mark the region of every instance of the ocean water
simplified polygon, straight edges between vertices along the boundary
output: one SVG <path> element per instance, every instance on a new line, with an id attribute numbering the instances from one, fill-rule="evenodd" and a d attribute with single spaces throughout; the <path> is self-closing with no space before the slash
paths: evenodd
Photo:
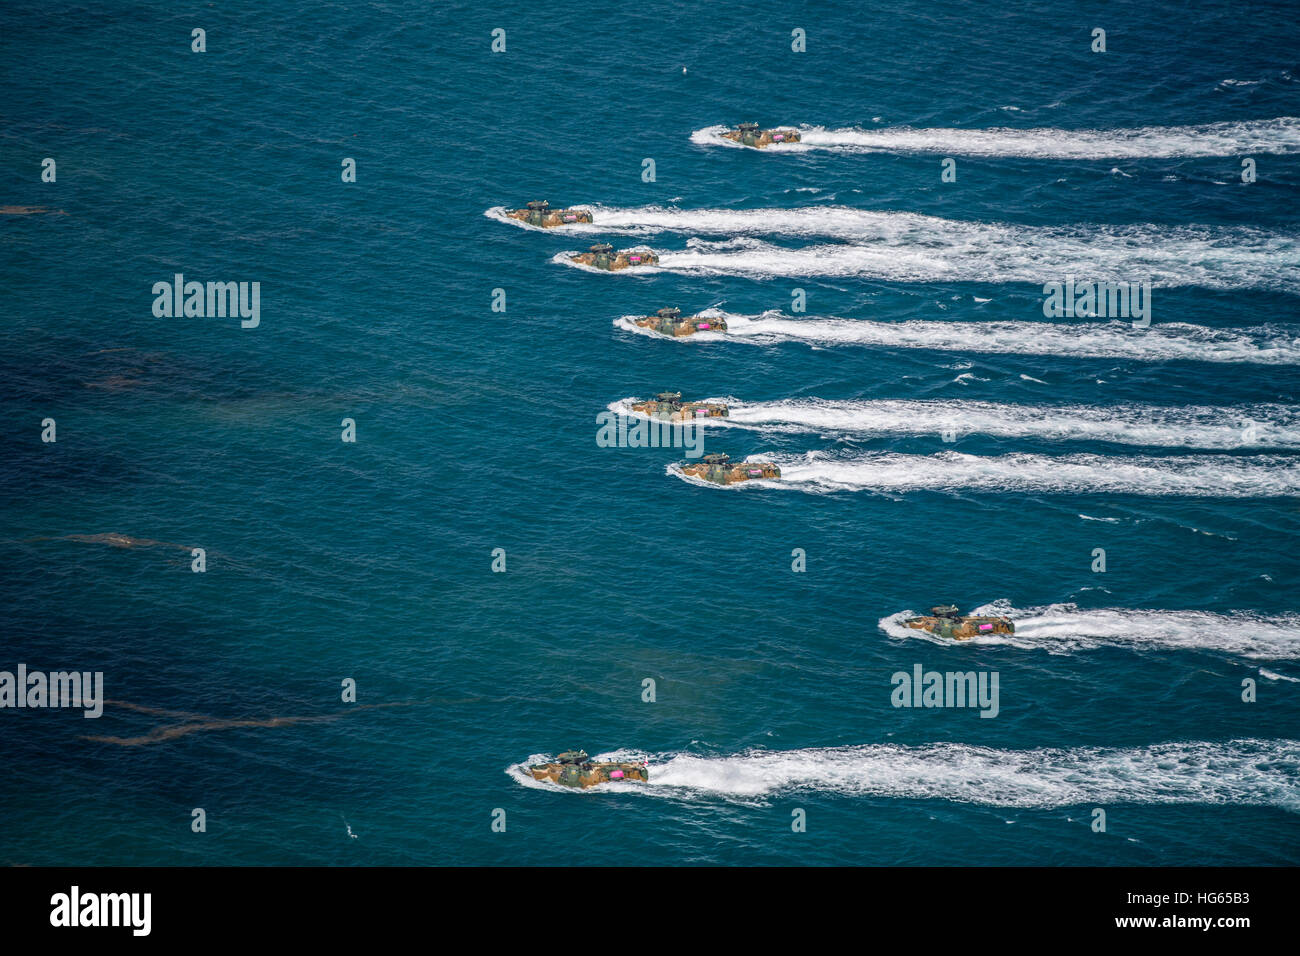
<path id="1" fill-rule="evenodd" d="M 673 0 L 649 6 L 419 4 L 7 5 L 1 17 L 0 204 L 62 211 L 0 217 L 0 405 L 7 427 L 0 467 L 1 668 L 104 671 L 106 713 L 0 710 L 0 864 L 1295 864 L 1300 861 L 1300 458 L 1300 62 L 1300 30 L 1289 5 L 1150 4 L 1122 9 L 1079 3 L 692 4 Z M 705 450 L 777 460 L 786 477 L 728 489 L 695 485 L 671 470 L 680 449 L 599 447 L 597 414 L 665 388 L 732 401 L 733 417 L 706 431 Z M 574 747 L 649 758 L 650 785 L 576 793 L 533 783 L 519 769 L 529 758 Z M 1152 322 L 1043 316 L 1043 284 L 1068 278 L 1151 282 Z M 178 273 L 200 281 L 260 281 L 260 320 L 154 316 L 152 286 Z M 891 674 L 924 670 L 998 672 L 999 710 L 893 707 Z M 1011 614 L 1017 634 L 952 646 L 899 627 L 904 613 L 947 602 Z M 668 342 L 627 322 L 664 305 L 726 313 L 732 333 Z M 562 255 L 601 240 L 654 247 L 661 267 L 634 275 L 574 269 Z M 597 209 L 594 226 L 542 232 L 503 222 L 498 212 L 536 198 Z M 805 128 L 801 146 L 758 152 L 721 144 L 715 128 L 748 119 Z M 1093 27 L 1107 29 L 1107 53 L 1090 52 Z M 207 571 L 191 573 L 191 547 L 206 548 Z"/>

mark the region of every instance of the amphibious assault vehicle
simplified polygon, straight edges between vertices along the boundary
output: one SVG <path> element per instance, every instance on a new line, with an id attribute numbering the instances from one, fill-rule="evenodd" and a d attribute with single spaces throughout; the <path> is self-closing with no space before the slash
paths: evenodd
<path id="1" fill-rule="evenodd" d="M 571 750 L 559 754 L 553 762 L 530 766 L 528 770 L 534 779 L 551 781 L 560 785 L 585 789 L 603 783 L 633 781 L 648 782 L 648 769 L 646 762 L 614 761 L 593 762 L 584 750 Z"/>
<path id="2" fill-rule="evenodd" d="M 634 320 L 637 326 L 651 329 L 665 336 L 676 337 L 688 336 L 699 331 L 725 332 L 728 328 L 725 321 L 722 317 L 683 316 L 679 308 L 661 308 L 653 315 L 640 317 Z"/>
<path id="3" fill-rule="evenodd" d="M 725 403 L 715 402 L 682 402 L 680 392 L 660 392 L 651 400 L 637 402 L 631 405 L 632 410 L 656 419 L 677 422 L 719 417 L 728 417 L 729 413 L 728 407 Z"/>
<path id="4" fill-rule="evenodd" d="M 576 223 L 593 223 L 593 216 L 590 211 L 575 209 L 552 209 L 547 200 L 528 202 L 526 208 L 505 211 L 506 216 L 542 228 L 549 228 Z"/>
<path id="5" fill-rule="evenodd" d="M 722 137 L 746 146 L 760 149 L 777 143 L 798 143 L 801 139 L 799 132 L 793 129 L 762 129 L 755 123 L 741 123 L 734 129 L 720 134 Z"/>
<path id="6" fill-rule="evenodd" d="M 961 641 L 981 636 L 1014 633 L 1014 625 L 1008 618 L 999 616 L 971 616 L 961 615 L 958 607 L 950 605 L 932 607 L 930 616 L 922 616 L 906 619 L 902 622 L 905 626 L 954 640 Z"/>
<path id="7" fill-rule="evenodd" d="M 591 246 L 588 252 L 571 256 L 572 261 L 609 271 L 615 271 L 633 267 L 657 265 L 659 261 L 657 255 L 648 249 L 642 248 L 615 251 L 612 245 L 605 243 L 600 243 Z"/>
<path id="8" fill-rule="evenodd" d="M 678 466 L 682 474 L 698 478 L 720 485 L 725 485 L 759 479 L 779 479 L 781 475 L 780 467 L 768 462 L 733 462 L 727 454 L 714 453 L 704 455 L 699 461 L 687 460 L 680 462 Z"/>

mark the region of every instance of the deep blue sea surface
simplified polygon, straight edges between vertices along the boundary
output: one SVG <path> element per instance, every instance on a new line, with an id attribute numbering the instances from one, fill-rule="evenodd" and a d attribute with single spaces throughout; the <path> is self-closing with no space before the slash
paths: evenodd
<path id="1" fill-rule="evenodd" d="M 0 204 L 62 211 L 0 215 L 0 492 L 1 668 L 104 671 L 106 712 L 0 709 L 0 864 L 1300 864 L 1300 324 L 1300 31 L 1291 4 L 695 3 L 646 5 L 420 3 L 7 5 L 0 17 Z M 731 420 L 706 432 L 705 450 L 776 460 L 783 480 L 726 488 L 695 485 L 669 470 L 680 449 L 599 447 L 597 414 L 665 388 L 732 402 Z M 574 746 L 649 757 L 651 784 L 574 792 L 524 781 L 520 763 Z M 1152 322 L 1043 315 L 1044 284 L 1068 278 L 1151 283 Z M 260 282 L 260 326 L 225 317 L 155 317 L 153 286 L 182 272 L 188 280 Z M 998 672 L 1000 710 L 893 707 L 891 674 L 924 670 Z M 946 602 L 1010 614 L 1014 637 L 948 645 L 898 627 L 901 614 Z M 674 341 L 632 330 L 625 318 L 671 305 L 726 314 L 732 333 Z M 611 275 L 573 267 L 560 256 L 601 240 L 656 249 L 659 269 Z M 595 207 L 594 226 L 544 231 L 502 221 L 498 210 L 540 198 Z M 756 151 L 725 146 L 712 128 L 749 120 L 804 128 L 801 147 Z M 207 571 L 191 572 L 192 547 L 206 548 Z"/>

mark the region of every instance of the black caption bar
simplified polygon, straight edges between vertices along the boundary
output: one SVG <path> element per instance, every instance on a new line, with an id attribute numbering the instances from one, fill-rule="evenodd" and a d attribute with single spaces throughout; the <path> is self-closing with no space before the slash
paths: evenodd
<path id="1" fill-rule="evenodd" d="M 782 924 L 805 929 L 849 922 L 863 939 L 909 927 L 929 943 L 944 939 L 1041 939 L 1044 930 L 1072 940 L 1099 938 L 1182 941 L 1192 935 L 1229 943 L 1279 931 L 1289 917 L 1282 910 L 1295 881 L 1294 869 L 988 868 L 812 869 L 535 869 L 67 868 L 9 868 L 0 870 L 0 924 L 7 940 L 76 937 L 79 943 L 112 937 L 127 943 L 240 942 L 286 932 L 303 941 L 373 940 L 375 932 L 427 931 L 474 910 L 492 915 L 493 933 L 525 933 L 573 920 L 592 929 L 692 929 L 733 939 L 763 939 Z"/>

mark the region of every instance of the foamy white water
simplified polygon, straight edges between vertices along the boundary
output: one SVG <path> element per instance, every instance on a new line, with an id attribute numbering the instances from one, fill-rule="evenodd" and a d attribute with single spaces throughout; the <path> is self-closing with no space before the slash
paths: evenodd
<path id="1" fill-rule="evenodd" d="M 1288 682 L 1291 683 L 1300 683 L 1300 678 L 1290 676 L 1277 673 L 1261 667 L 1258 672 L 1268 680 Z"/>
<path id="2" fill-rule="evenodd" d="M 1148 329 L 1138 329 L 1125 321 L 1061 323 L 1051 322 L 961 322 L 918 320 L 890 322 L 836 318 L 792 318 L 776 311 L 755 315 L 739 315 L 707 309 L 699 314 L 721 316 L 727 321 L 728 333 L 702 333 L 670 341 L 693 344 L 726 341 L 765 345 L 790 341 L 819 346 L 873 346 L 1000 354 L 1038 354 L 1081 357 L 1124 358 L 1148 361 L 1181 360 L 1278 365 L 1300 365 L 1300 337 L 1284 327 L 1263 326 L 1254 328 L 1216 329 L 1183 323 L 1154 322 Z M 635 326 L 627 315 L 613 322 L 618 328 L 631 333 L 659 337 L 658 333 Z"/>
<path id="3" fill-rule="evenodd" d="M 605 785 L 593 789 L 682 798 L 710 797 L 751 798 L 792 791 L 812 791 L 857 796 L 939 800 L 1002 807 L 1049 808 L 1088 805 L 1196 804 L 1269 806 L 1300 813 L 1300 742 L 1284 739 L 1242 739 L 1223 742 L 1172 742 L 1132 748 L 1055 748 L 1008 750 L 953 743 L 937 743 L 913 747 L 885 744 L 778 751 L 755 750 L 728 756 L 660 755 L 650 761 L 650 781 L 642 785 Z M 521 784 L 530 780 L 519 764 L 506 771 Z"/>
<path id="4" fill-rule="evenodd" d="M 814 450 L 803 455 L 756 455 L 751 458 L 769 460 L 781 467 L 781 479 L 747 481 L 729 486 L 707 485 L 712 488 L 743 491 L 755 488 L 776 488 L 818 493 L 853 491 L 907 492 L 919 490 L 1005 492 L 1247 498 L 1293 496 L 1300 492 L 1300 459 L 1280 456 L 1109 456 L 1090 454 L 1051 456 L 1023 453 L 982 457 L 950 451 L 927 456 L 880 452 L 842 458 Z M 674 465 L 668 465 L 669 472 L 685 479 Z"/>
<path id="5" fill-rule="evenodd" d="M 660 269 L 691 275 L 737 275 L 762 279 L 784 277 L 846 278 L 857 277 L 897 282 L 937 282 L 1026 283 L 1040 286 L 1072 276 L 1091 281 L 1149 283 L 1154 287 L 1192 286 L 1219 289 L 1262 289 L 1300 293 L 1300 241 L 1292 236 L 1248 228 L 1224 229 L 1089 226 L 1065 229 L 933 220 L 916 229 L 899 223 L 894 235 L 859 236 L 853 242 L 787 247 L 744 236 L 716 242 L 690 238 L 685 249 L 657 249 Z"/>
<path id="6" fill-rule="evenodd" d="M 1029 437 L 1061 441 L 1090 440 L 1135 445 L 1220 449 L 1265 448 L 1300 448 L 1300 408 L 1273 403 L 1230 407 L 1119 405 L 1109 406 L 1004 404 L 979 401 L 902 400 L 831 401 L 813 398 L 747 403 L 725 395 L 704 400 L 727 402 L 730 417 L 701 420 L 708 426 L 745 428 L 772 433 L 828 432 L 867 435 L 938 435 L 951 428 L 959 435 L 980 434 L 1006 438 Z M 634 399 L 630 397 L 610 405 L 610 410 L 630 416 Z"/>
<path id="7" fill-rule="evenodd" d="M 818 126 L 801 126 L 801 143 L 776 144 L 757 152 L 781 155 L 821 150 L 959 155 L 964 156 L 1091 160 L 1234 156 L 1254 154 L 1292 154 L 1300 152 L 1300 117 L 1283 117 L 1266 120 L 1230 121 L 1188 126 L 1153 126 L 1115 129 L 1007 128 L 974 129 L 889 127 L 885 128 L 856 127 L 829 129 Z M 697 145 L 743 147 L 719 136 L 727 126 L 713 126 L 694 131 L 690 138 Z"/>
<path id="8" fill-rule="evenodd" d="M 658 250 L 661 268 L 701 274 L 740 274 L 766 278 L 782 276 L 865 276 L 895 281 L 1050 282 L 1073 276 L 1092 281 L 1150 281 L 1157 286 L 1195 285 L 1216 288 L 1266 288 L 1300 292 L 1300 241 L 1295 236 L 1252 227 L 1227 227 L 1085 224 L 1051 227 L 952 220 L 910 213 L 874 211 L 838 206 L 738 210 L 584 206 L 593 211 L 595 222 L 540 230 L 504 216 L 502 207 L 492 207 L 484 215 L 524 229 L 592 235 L 611 232 L 638 235 L 666 232 L 733 237 L 722 241 L 688 240 L 686 250 Z M 758 237 L 777 235 L 850 240 L 850 244 L 818 245 L 794 249 L 761 241 Z M 552 262 L 584 268 L 569 259 L 578 249 L 554 255 Z"/>
<path id="9" fill-rule="evenodd" d="M 662 267 L 681 271 L 768 276 L 870 276 L 901 281 L 949 280 L 1059 282 L 1071 275 L 1094 281 L 1151 281 L 1156 285 L 1199 285 L 1218 287 L 1300 288 L 1300 243 L 1296 236 L 1250 227 L 1165 226 L 1149 224 L 1118 226 L 1091 224 L 1051 227 L 952 220 L 910 213 L 868 210 L 842 206 L 748 209 L 581 206 L 592 211 L 596 221 L 543 230 L 506 217 L 502 206 L 486 210 L 488 217 L 529 230 L 592 235 L 614 233 L 640 236 L 664 232 L 733 237 L 718 243 L 692 238 L 686 250 L 660 251 Z M 794 249 L 757 241 L 766 235 L 849 240 L 851 245 L 826 245 Z M 569 251 L 554 259 L 568 264 Z"/>
<path id="10" fill-rule="evenodd" d="M 1300 615 L 1267 616 L 1248 612 L 1225 614 L 1207 612 L 1117 608 L 1082 609 L 1070 604 L 1020 609 L 1001 601 L 975 609 L 975 613 L 1009 616 L 1015 626 L 1015 634 L 979 636 L 963 643 L 1010 646 L 1066 654 L 1108 646 L 1170 650 L 1212 650 L 1260 660 L 1300 660 Z M 951 647 L 954 642 L 903 626 L 902 621 L 918 612 L 906 610 L 880 620 L 879 627 L 891 637 L 932 642 Z"/>

